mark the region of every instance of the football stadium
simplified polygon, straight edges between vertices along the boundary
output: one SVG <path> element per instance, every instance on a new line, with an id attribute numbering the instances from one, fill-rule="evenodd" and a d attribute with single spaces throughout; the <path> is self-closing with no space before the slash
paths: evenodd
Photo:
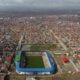
<path id="1" fill-rule="evenodd" d="M 56 65 L 56 64 L 54 60 L 50 54 L 46 51 L 42 52 L 31 52 L 23 51 L 19 51 L 16 55 L 15 60 L 16 68 L 16 72 L 19 74 L 50 74 L 55 73 L 57 68 Z"/>

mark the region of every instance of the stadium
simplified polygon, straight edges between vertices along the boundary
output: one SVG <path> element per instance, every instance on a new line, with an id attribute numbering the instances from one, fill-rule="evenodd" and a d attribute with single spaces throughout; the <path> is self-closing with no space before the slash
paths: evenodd
<path id="1" fill-rule="evenodd" d="M 16 55 L 15 60 L 16 68 L 16 72 L 19 74 L 50 74 L 55 73 L 57 69 L 56 64 L 54 60 L 50 54 L 46 51 L 42 52 L 31 52 L 23 51 L 19 51 Z"/>

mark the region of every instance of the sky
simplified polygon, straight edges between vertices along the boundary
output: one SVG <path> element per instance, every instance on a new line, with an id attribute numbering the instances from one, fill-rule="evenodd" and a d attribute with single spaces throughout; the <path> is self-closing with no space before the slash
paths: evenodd
<path id="1" fill-rule="evenodd" d="M 0 9 L 13 8 L 21 7 L 30 8 L 47 8 L 51 9 L 56 8 L 80 8 L 80 0 L 0 0 Z"/>

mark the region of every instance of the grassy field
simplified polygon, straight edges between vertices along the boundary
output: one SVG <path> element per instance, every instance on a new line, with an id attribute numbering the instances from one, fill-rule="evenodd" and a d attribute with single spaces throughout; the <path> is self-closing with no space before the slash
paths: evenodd
<path id="1" fill-rule="evenodd" d="M 33 44 L 32 46 L 31 44 L 30 51 L 43 51 L 47 50 L 56 49 L 57 47 L 57 45 L 55 44 L 44 44 L 46 45 L 42 44 Z"/>
<path id="2" fill-rule="evenodd" d="M 44 63 L 43 62 L 42 56 L 27 56 L 26 59 L 26 67 L 29 68 L 43 68 L 44 67 Z"/>

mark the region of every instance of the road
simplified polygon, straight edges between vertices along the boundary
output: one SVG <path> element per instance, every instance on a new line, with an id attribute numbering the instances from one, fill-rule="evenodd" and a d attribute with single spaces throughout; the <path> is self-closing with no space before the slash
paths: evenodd
<path id="1" fill-rule="evenodd" d="M 52 30 L 50 30 L 50 34 L 51 32 L 52 34 L 59 43 L 64 49 L 66 52 L 68 50 L 66 46 L 67 45 L 63 45 L 65 44 L 58 38 L 60 37 L 58 37 L 54 34 Z"/>
<path id="2" fill-rule="evenodd" d="M 68 50 L 66 46 L 59 38 L 60 37 L 58 37 L 54 34 L 52 30 L 50 30 L 51 36 L 52 34 L 55 38 L 64 49 L 65 51 L 69 51 Z M 68 57 L 68 58 L 70 62 L 73 66 L 76 71 L 79 72 L 79 70 L 75 64 L 72 60 L 72 59 Z"/>

